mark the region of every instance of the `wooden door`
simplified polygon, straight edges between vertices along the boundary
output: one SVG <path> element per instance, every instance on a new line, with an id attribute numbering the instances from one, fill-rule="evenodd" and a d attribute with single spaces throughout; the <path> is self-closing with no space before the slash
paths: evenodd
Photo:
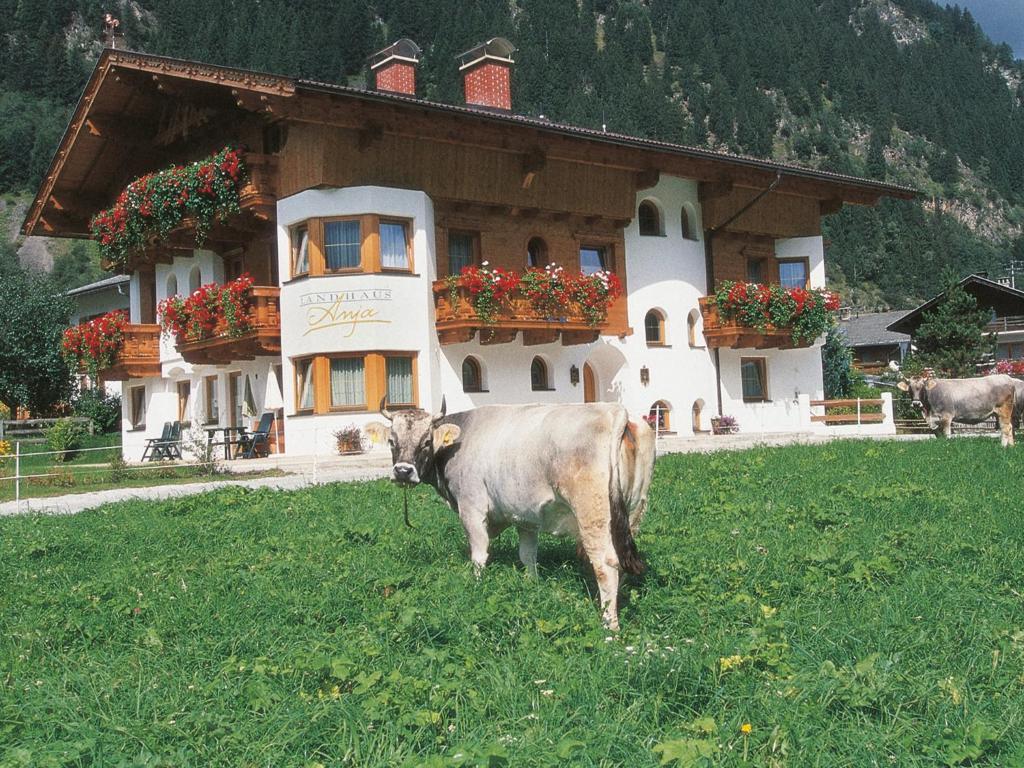
<path id="1" fill-rule="evenodd" d="M 585 363 L 583 370 L 584 388 L 584 403 L 590 403 L 597 402 L 597 394 L 596 379 L 592 368 L 589 363 Z"/>
<path id="2" fill-rule="evenodd" d="M 241 372 L 233 372 L 228 374 L 228 386 L 229 426 L 236 427 L 241 424 L 241 396 L 239 389 L 241 382 Z"/>

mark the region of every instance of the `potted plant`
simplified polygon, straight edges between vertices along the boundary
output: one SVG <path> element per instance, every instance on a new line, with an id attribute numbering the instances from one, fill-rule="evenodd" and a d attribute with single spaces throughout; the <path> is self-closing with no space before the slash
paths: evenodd
<path id="1" fill-rule="evenodd" d="M 366 450 L 366 441 L 360 428 L 354 424 L 350 424 L 334 432 L 337 444 L 337 450 L 340 455 L 351 455 L 364 453 Z"/>
<path id="2" fill-rule="evenodd" d="M 734 434 L 739 431 L 739 426 L 735 417 L 727 415 L 715 417 L 710 418 L 713 434 L 717 435 Z"/>

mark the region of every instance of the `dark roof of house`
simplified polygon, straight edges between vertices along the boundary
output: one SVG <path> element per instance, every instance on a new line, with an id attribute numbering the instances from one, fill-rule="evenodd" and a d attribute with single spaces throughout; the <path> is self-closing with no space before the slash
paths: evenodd
<path id="1" fill-rule="evenodd" d="M 847 320 L 840 321 L 840 330 L 846 335 L 848 344 L 852 347 L 859 347 L 883 345 L 892 345 L 909 342 L 911 337 L 907 334 L 888 330 L 889 326 L 907 314 L 906 310 L 885 312 L 867 313 L 852 316 Z"/>
<path id="2" fill-rule="evenodd" d="M 964 278 L 958 283 L 966 292 L 977 299 L 979 306 L 990 309 L 999 317 L 1024 315 L 1024 292 L 991 280 L 982 275 L 974 274 Z M 945 296 L 944 290 L 888 326 L 888 330 L 913 335 L 923 320 L 923 314 L 941 302 Z"/>
<path id="3" fill-rule="evenodd" d="M 77 296 L 97 292 L 109 288 L 113 288 L 130 282 L 130 276 L 126 275 L 115 275 L 110 277 L 82 286 L 66 291 L 68 296 Z"/>

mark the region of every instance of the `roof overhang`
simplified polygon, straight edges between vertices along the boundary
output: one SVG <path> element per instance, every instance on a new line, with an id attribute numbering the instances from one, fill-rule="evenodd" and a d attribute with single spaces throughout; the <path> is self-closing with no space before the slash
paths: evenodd
<path id="1" fill-rule="evenodd" d="M 826 213 L 847 204 L 874 205 L 883 196 L 911 200 L 917 193 L 911 188 L 764 160 L 579 127 L 485 109 L 433 102 L 393 93 L 366 90 L 122 50 L 106 49 L 100 56 L 25 219 L 21 232 L 27 235 L 88 237 L 88 221 L 99 207 L 111 203 L 123 187 L 135 177 L 168 165 L 193 160 L 199 149 L 213 151 L 234 138 L 225 127 L 242 118 L 267 121 L 319 122 L 446 142 L 465 142 L 533 156 L 540 151 L 549 157 L 634 170 L 644 179 L 663 173 L 722 185 L 766 189 L 782 174 L 774 192 L 816 198 Z M 426 117 L 411 129 L 409 115 Z"/>
<path id="2" fill-rule="evenodd" d="M 968 275 L 957 284 L 978 301 L 979 306 L 989 308 L 999 317 L 1024 315 L 1024 292 L 998 283 L 980 275 Z M 947 292 L 943 291 L 894 322 L 887 326 L 887 330 L 911 335 L 915 334 L 924 319 L 924 314 L 939 304 L 945 297 Z"/>

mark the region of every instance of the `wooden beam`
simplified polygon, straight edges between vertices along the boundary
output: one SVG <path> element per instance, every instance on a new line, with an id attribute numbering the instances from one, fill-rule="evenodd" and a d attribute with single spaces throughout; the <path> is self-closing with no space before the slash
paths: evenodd
<path id="1" fill-rule="evenodd" d="M 731 181 L 719 181 L 715 182 L 701 182 L 699 185 L 699 198 L 701 202 L 727 196 L 733 191 L 734 186 Z"/>
<path id="2" fill-rule="evenodd" d="M 840 198 L 832 198 L 832 199 L 820 201 L 820 211 L 822 216 L 833 214 L 839 211 L 843 205 L 843 200 Z"/>

